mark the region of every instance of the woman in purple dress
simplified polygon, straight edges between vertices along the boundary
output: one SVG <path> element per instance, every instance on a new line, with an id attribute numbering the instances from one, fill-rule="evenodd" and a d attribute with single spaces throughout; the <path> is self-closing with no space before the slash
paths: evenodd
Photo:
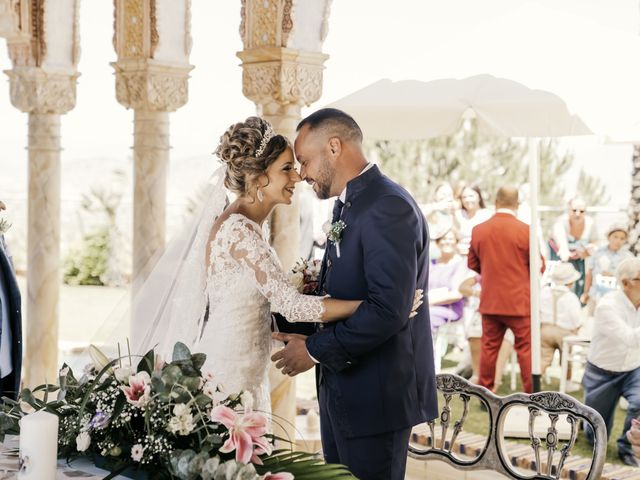
<path id="1" fill-rule="evenodd" d="M 439 259 L 433 261 L 429 274 L 429 308 L 435 359 L 436 371 L 439 371 L 441 360 L 446 353 L 447 339 L 442 335 L 439 339 L 438 332 L 443 325 L 460 320 L 462 316 L 464 304 L 464 298 L 459 289 L 462 282 L 474 274 L 467 267 L 466 259 L 457 253 L 458 240 L 454 230 L 450 230 L 435 240 L 440 253 Z"/>

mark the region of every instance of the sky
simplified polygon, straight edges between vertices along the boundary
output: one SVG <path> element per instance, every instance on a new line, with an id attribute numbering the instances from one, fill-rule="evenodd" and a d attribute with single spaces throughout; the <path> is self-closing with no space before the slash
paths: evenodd
<path id="1" fill-rule="evenodd" d="M 539 0 L 535 1 L 515 0 L 332 0 L 329 33 L 322 50 L 330 56 L 325 69 L 323 95 L 305 114 L 382 78 L 431 80 L 439 78 L 460 78 L 485 73 L 518 81 L 529 87 L 548 90 L 563 98 L 572 112 L 581 116 L 597 135 L 563 142 L 576 156 L 575 178 L 579 165 L 603 179 L 608 186 L 612 205 L 625 205 L 628 200 L 631 147 L 621 141 L 640 137 L 640 9 L 636 0 Z M 172 173 L 169 190 L 193 189 L 194 170 L 205 172 L 213 166 L 211 154 L 221 133 L 232 123 L 256 112 L 253 103 L 242 96 L 240 60 L 234 55 L 243 48 L 238 31 L 240 15 L 240 0 L 192 0 L 192 26 L 193 48 L 190 60 L 195 67 L 189 82 L 189 103 L 171 115 Z M 62 118 L 63 199 L 76 199 L 91 180 L 104 178 L 104 169 L 119 165 L 126 166 L 131 156 L 133 113 L 116 102 L 112 63 L 116 58 L 112 45 L 113 2 L 86 0 L 81 5 L 81 54 L 76 108 Z M 14 197 L 26 194 L 26 161 L 27 116 L 10 105 L 8 83 L 5 77 L 0 95 L 0 199 L 5 191 Z M 5 49 L 0 48 L 0 70 L 12 68 Z M 92 178 L 77 182 L 78 169 Z"/>

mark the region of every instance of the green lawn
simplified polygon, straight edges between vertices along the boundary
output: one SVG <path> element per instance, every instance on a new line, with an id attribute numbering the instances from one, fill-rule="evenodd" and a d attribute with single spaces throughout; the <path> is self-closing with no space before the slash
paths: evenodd
<path id="1" fill-rule="evenodd" d="M 468 417 L 464 424 L 464 431 L 487 435 L 488 414 L 480 409 L 478 402 L 471 400 Z M 615 414 L 613 431 L 607 447 L 607 462 L 618 464 L 622 464 L 617 455 L 617 449 L 616 440 L 622 430 L 626 412 L 618 407 Z M 592 457 L 592 450 L 587 442 L 583 431 L 579 431 L 578 440 L 572 450 L 572 454 L 585 457 Z M 512 393 L 509 388 L 509 376 L 505 375 L 503 382 L 498 392 L 499 395 L 506 396 Z M 543 381 L 542 389 L 548 391 L 558 391 L 559 382 L 557 379 L 553 379 L 552 383 L 546 385 Z M 460 401 L 452 402 L 452 415 L 453 419 L 458 419 L 461 411 Z M 569 394 L 582 402 L 584 395 L 582 390 Z M 518 376 L 517 391 L 522 391 L 522 385 Z M 444 402 L 441 394 L 439 398 L 441 408 Z M 525 439 L 515 441 L 525 443 L 530 443 Z M 545 447 L 544 441 L 540 447 Z M 543 451 L 546 456 L 546 447 Z"/>

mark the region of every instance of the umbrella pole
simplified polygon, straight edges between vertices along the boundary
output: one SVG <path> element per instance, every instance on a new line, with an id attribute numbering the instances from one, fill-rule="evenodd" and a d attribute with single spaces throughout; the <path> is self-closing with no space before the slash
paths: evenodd
<path id="1" fill-rule="evenodd" d="M 529 139 L 529 172 L 531 217 L 530 232 L 530 296 L 531 344 L 531 356 L 533 392 L 539 392 L 541 388 L 541 344 L 539 310 L 540 276 L 541 263 L 538 242 L 539 217 L 538 213 L 539 195 L 539 139 Z"/>

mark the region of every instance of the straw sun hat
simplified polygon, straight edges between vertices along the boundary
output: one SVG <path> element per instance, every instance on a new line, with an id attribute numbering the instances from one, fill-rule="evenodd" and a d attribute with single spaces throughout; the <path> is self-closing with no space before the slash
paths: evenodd
<path id="1" fill-rule="evenodd" d="M 559 262 L 555 264 L 555 265 L 551 273 L 550 279 L 554 284 L 559 285 L 566 285 L 574 282 L 580 278 L 581 274 L 576 270 L 572 264 L 565 262 Z"/>

